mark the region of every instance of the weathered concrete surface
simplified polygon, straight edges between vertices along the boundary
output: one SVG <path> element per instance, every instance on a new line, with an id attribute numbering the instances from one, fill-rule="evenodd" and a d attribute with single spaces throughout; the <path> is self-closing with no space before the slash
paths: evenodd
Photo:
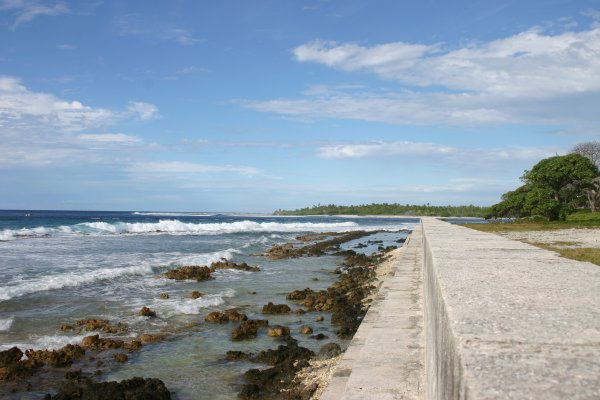
<path id="1" fill-rule="evenodd" d="M 425 217 L 422 221 L 425 256 L 424 282 L 425 286 L 426 374 L 426 399 L 600 399 L 600 266 L 561 258 L 557 254 L 492 234 L 472 230 Z"/>
<path id="2" fill-rule="evenodd" d="M 382 284 L 376 297 L 336 370 L 321 400 L 354 399 L 424 399 L 424 347 L 422 285 L 422 275 L 423 255 L 421 229 L 417 226 L 406 243 L 400 250 L 402 254 L 394 269 Z"/>

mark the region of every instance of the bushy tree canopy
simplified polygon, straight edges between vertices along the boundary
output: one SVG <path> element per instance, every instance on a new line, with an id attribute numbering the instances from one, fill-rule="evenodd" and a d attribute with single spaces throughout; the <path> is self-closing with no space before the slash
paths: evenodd
<path id="1" fill-rule="evenodd" d="M 578 154 L 570 154 L 565 156 L 556 156 L 544 159 L 539 162 L 529 171 L 525 171 L 522 179 L 525 184 L 514 191 L 503 194 L 501 202 L 491 207 L 490 211 L 487 217 L 491 218 L 506 217 L 518 218 L 538 215 L 554 220 L 563 218 L 575 208 L 586 202 L 586 191 L 593 187 L 596 179 L 600 174 L 597 167 L 587 158 Z"/>

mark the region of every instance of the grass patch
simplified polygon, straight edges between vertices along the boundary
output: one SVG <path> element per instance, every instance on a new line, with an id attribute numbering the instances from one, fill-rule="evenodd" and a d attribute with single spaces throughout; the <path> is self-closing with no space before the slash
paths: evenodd
<path id="1" fill-rule="evenodd" d="M 542 221 L 530 221 L 500 222 L 492 222 L 485 224 L 460 224 L 476 230 L 487 232 L 505 232 L 528 231 L 553 230 L 577 228 L 600 228 L 600 212 L 592 213 L 589 211 L 580 211 L 568 216 L 566 221 L 554 221 L 550 222 Z"/>
<path id="2" fill-rule="evenodd" d="M 600 266 L 600 248 L 569 248 L 555 247 L 549 244 L 543 243 L 534 243 L 525 241 L 525 242 L 544 249 L 556 252 L 562 257 L 579 261 L 584 261 L 593 263 Z"/>

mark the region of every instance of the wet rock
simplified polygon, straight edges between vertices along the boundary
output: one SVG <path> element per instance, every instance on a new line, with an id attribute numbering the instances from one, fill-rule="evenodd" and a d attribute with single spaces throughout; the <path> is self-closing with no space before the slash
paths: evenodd
<path id="1" fill-rule="evenodd" d="M 289 390 L 294 388 L 293 379 L 296 373 L 308 365 L 308 361 L 314 354 L 311 350 L 298 346 L 296 341 L 288 336 L 286 345 L 281 345 L 276 349 L 271 349 L 260 352 L 250 358 L 251 361 L 263 363 L 273 366 L 264 370 L 256 369 L 250 369 L 244 375 L 245 382 L 238 396 L 243 399 L 270 398 L 281 398 L 282 390 Z M 284 398 L 298 398 L 297 396 L 287 396 Z"/>
<path id="2" fill-rule="evenodd" d="M 123 348 L 125 343 L 121 340 L 112 339 L 108 338 L 100 338 L 98 334 L 84 337 L 81 342 L 81 347 L 86 348 L 97 350 L 116 349 Z"/>
<path id="3" fill-rule="evenodd" d="M 105 333 L 116 334 L 123 334 L 128 332 L 128 326 L 122 323 L 111 324 L 109 320 L 101 319 L 90 318 L 76 321 L 73 325 L 64 324 L 59 326 L 59 330 L 64 331 L 73 331 L 79 333 L 86 331 L 88 332 L 93 331 L 97 331 Z"/>
<path id="4" fill-rule="evenodd" d="M 137 313 L 141 316 L 150 317 L 156 317 L 156 312 L 145 306 Z"/>
<path id="5" fill-rule="evenodd" d="M 291 312 L 291 308 L 288 305 L 284 304 L 280 304 L 276 305 L 271 302 L 270 301 L 267 305 L 263 306 L 262 311 L 263 314 L 286 314 Z"/>
<path id="6" fill-rule="evenodd" d="M 4 351 L 0 351 L 0 368 L 6 367 L 12 364 L 16 363 L 20 361 L 24 353 L 17 347 L 13 347 Z"/>
<path id="7" fill-rule="evenodd" d="M 138 351 L 141 347 L 142 349 L 142 342 L 139 340 L 133 340 L 129 342 L 125 342 L 123 346 L 123 349 L 129 352 L 131 352 Z"/>
<path id="8" fill-rule="evenodd" d="M 160 296 L 161 299 L 169 299 L 170 297 L 171 296 L 167 293 L 161 293 Z"/>
<path id="9" fill-rule="evenodd" d="M 298 257 L 301 254 L 298 254 L 294 247 L 291 243 L 287 243 L 282 245 L 275 245 L 267 251 L 265 255 L 270 259 L 274 260 Z"/>
<path id="10" fill-rule="evenodd" d="M 81 346 L 69 344 L 58 350 L 26 350 L 25 354 L 27 358 L 28 363 L 33 366 L 38 366 L 47 365 L 51 367 L 63 367 L 72 365 L 73 361 L 84 356 L 85 351 Z"/>
<path id="11" fill-rule="evenodd" d="M 123 363 L 127 362 L 128 361 L 128 357 L 127 354 L 123 353 L 115 353 L 114 355 L 113 353 L 113 358 L 114 358 L 116 362 Z"/>
<path id="12" fill-rule="evenodd" d="M 211 269 L 206 266 L 185 266 L 177 268 L 168 271 L 163 275 L 165 278 L 179 280 L 190 280 L 203 281 L 213 279 L 211 275 Z"/>
<path id="13" fill-rule="evenodd" d="M 245 320 L 247 321 L 242 321 L 242 323 L 232 331 L 232 340 L 238 340 L 251 339 L 256 337 L 259 328 L 264 327 L 268 325 L 268 320 Z"/>
<path id="14" fill-rule="evenodd" d="M 267 335 L 270 337 L 275 337 L 288 336 L 290 333 L 290 329 L 287 327 L 279 325 L 275 325 L 273 326 L 269 326 L 267 329 Z"/>
<path id="15" fill-rule="evenodd" d="M 306 313 L 307 312 L 303 309 L 299 308 L 299 309 L 294 310 L 294 313 L 300 315 L 302 315 Z"/>
<path id="16" fill-rule="evenodd" d="M 93 382 L 90 378 L 80 377 L 81 378 L 67 380 L 62 384 L 58 393 L 53 396 L 46 396 L 46 399 L 53 400 L 99 400 L 103 399 L 126 400 L 167 400 L 171 399 L 170 393 L 162 381 L 158 379 L 136 377 L 118 382 L 114 381 L 106 382 Z"/>
<path id="17" fill-rule="evenodd" d="M 300 333 L 305 335 L 314 333 L 312 327 L 308 326 L 309 325 L 305 325 L 300 328 Z"/>
<path id="18" fill-rule="evenodd" d="M 143 333 L 139 335 L 138 339 L 142 344 L 153 343 L 158 342 L 163 340 L 168 336 L 164 334 L 155 334 Z"/>
<path id="19" fill-rule="evenodd" d="M 240 360 L 246 360 L 250 358 L 251 354 L 243 352 L 244 351 L 228 351 L 226 354 L 226 359 L 231 361 Z"/>
<path id="20" fill-rule="evenodd" d="M 224 269 L 232 269 L 250 272 L 256 272 L 260 271 L 260 268 L 256 266 L 249 266 L 246 262 L 238 263 L 231 262 L 225 259 L 220 260 L 222 261 L 213 262 L 210 267 L 211 271 L 213 272 L 217 270 Z"/>
<path id="21" fill-rule="evenodd" d="M 312 289 L 308 288 L 306 288 L 302 290 L 295 290 L 290 293 L 286 296 L 286 299 L 291 300 L 302 300 L 306 299 L 307 296 L 312 295 L 315 293 Z"/>
<path id="22" fill-rule="evenodd" d="M 317 354 L 316 359 L 321 360 L 332 358 L 337 356 L 341 354 L 342 352 L 341 348 L 338 343 L 330 342 L 321 347 L 318 353 Z"/>
<path id="23" fill-rule="evenodd" d="M 196 299 L 201 297 L 205 294 L 204 293 L 197 291 L 192 291 L 190 295 L 190 296 L 192 299 Z"/>
<path id="24" fill-rule="evenodd" d="M 245 321 L 248 319 L 246 315 L 241 313 L 235 309 L 228 309 L 230 310 L 212 312 L 207 315 L 204 320 L 207 322 L 220 323 L 225 323 L 231 321 Z"/>
<path id="25" fill-rule="evenodd" d="M 309 337 L 312 339 L 319 340 L 329 339 L 327 338 L 330 338 L 326 335 L 322 333 L 317 334 Z"/>
<path id="26" fill-rule="evenodd" d="M 320 315 L 321 316 L 317 316 L 315 319 L 315 321 L 320 322 L 324 321 L 324 316 Z"/>

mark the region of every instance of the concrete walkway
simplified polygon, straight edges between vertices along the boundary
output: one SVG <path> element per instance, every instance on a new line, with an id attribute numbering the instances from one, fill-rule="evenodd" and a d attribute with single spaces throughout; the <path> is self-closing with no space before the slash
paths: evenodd
<path id="1" fill-rule="evenodd" d="M 493 234 L 476 231 L 432 218 L 423 218 L 421 228 L 416 227 L 407 244 L 401 249 L 402 255 L 395 269 L 386 279 L 321 399 L 326 400 L 351 399 L 424 399 L 432 400 L 507 399 L 600 399 L 600 266 L 562 258 L 555 253 Z"/>
<path id="2" fill-rule="evenodd" d="M 395 268 L 383 282 L 376 297 L 336 370 L 321 400 L 356 399 L 423 399 L 424 387 L 424 353 L 422 275 L 423 254 L 421 229 L 418 224 L 406 244 L 400 250 L 400 259 Z"/>
<path id="3" fill-rule="evenodd" d="M 426 349 L 427 399 L 600 399 L 600 267 L 594 264 L 565 259 L 552 252 L 493 234 L 477 231 L 431 218 L 423 218 Z"/>

